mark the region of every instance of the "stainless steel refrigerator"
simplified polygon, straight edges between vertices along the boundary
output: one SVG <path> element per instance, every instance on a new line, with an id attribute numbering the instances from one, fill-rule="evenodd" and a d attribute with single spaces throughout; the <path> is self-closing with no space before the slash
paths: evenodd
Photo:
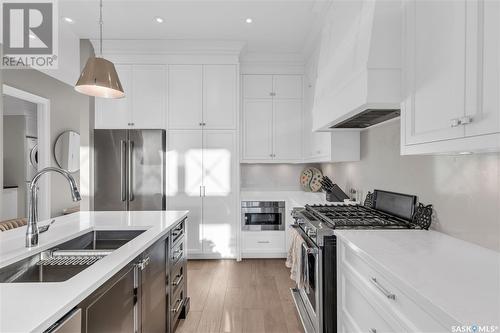
<path id="1" fill-rule="evenodd" d="M 164 130 L 100 130 L 94 130 L 94 209 L 98 211 L 108 210 L 113 211 L 140 210 L 165 210 L 166 206 L 165 191 L 165 139 L 166 135 Z"/>

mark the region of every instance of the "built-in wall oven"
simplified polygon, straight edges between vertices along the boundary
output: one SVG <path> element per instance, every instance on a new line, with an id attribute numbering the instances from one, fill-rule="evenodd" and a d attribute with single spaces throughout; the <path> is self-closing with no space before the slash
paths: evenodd
<path id="1" fill-rule="evenodd" d="M 285 201 L 242 201 L 241 206 L 242 230 L 249 231 L 274 230 L 285 230 Z"/>

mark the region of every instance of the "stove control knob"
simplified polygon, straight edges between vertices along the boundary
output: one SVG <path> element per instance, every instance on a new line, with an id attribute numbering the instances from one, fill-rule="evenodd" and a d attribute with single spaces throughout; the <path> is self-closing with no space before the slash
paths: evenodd
<path id="1" fill-rule="evenodd" d="M 306 234 L 310 237 L 315 237 L 316 235 L 316 231 L 311 228 L 310 227 L 307 231 L 306 229 Z"/>

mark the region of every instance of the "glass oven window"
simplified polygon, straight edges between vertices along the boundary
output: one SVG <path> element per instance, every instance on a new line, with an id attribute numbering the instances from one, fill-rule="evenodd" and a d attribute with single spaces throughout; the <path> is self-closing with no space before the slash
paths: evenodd
<path id="1" fill-rule="evenodd" d="M 279 213 L 246 213 L 245 216 L 245 225 L 280 225 L 281 223 L 281 214 Z"/>

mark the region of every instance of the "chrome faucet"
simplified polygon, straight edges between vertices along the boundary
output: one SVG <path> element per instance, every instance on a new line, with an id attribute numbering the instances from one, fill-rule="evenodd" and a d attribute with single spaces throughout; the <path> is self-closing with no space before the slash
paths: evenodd
<path id="1" fill-rule="evenodd" d="M 37 225 L 38 219 L 38 211 L 37 207 L 38 201 L 38 190 L 37 183 L 41 176 L 49 172 L 55 172 L 60 174 L 66 178 L 69 183 L 73 201 L 80 201 L 81 199 L 75 180 L 68 171 L 54 167 L 47 167 L 36 173 L 29 185 L 29 199 L 28 218 L 26 234 L 26 247 L 32 247 L 38 245 L 38 237 L 40 232 Z"/>

